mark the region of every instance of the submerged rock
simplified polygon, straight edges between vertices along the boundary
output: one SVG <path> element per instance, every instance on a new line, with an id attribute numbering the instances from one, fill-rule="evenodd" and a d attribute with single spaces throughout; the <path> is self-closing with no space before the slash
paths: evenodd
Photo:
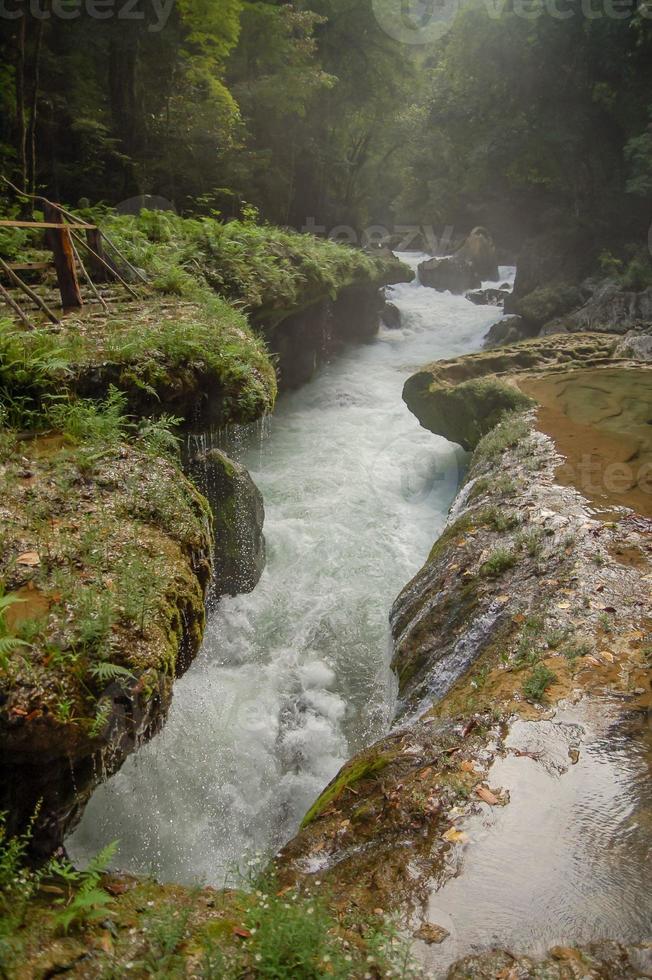
<path id="1" fill-rule="evenodd" d="M 454 964 L 447 973 L 447 980 L 495 980 L 499 978 L 512 978 L 516 980 L 577 980 L 581 978 L 604 978 L 608 980 L 633 980 L 637 978 L 650 976 L 651 950 L 649 945 L 626 946 L 612 941 L 602 941 L 579 947 L 553 947 L 544 958 L 517 955 L 503 950 L 494 950 L 478 955 L 468 956 Z"/>
<path id="2" fill-rule="evenodd" d="M 466 298 L 476 305 L 484 305 L 500 307 L 504 304 L 506 298 L 509 294 L 509 289 L 492 287 L 484 289 L 474 290 L 466 293 Z"/>

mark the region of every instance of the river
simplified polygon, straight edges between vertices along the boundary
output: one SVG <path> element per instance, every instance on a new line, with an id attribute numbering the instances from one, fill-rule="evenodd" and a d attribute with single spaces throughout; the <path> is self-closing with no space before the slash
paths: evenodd
<path id="1" fill-rule="evenodd" d="M 382 329 L 373 342 L 349 348 L 299 391 L 284 395 L 266 426 L 232 435 L 231 442 L 265 496 L 268 564 L 252 595 L 222 599 L 210 617 L 201 652 L 187 674 L 177 682 L 166 728 L 95 792 L 78 827 L 66 844 L 70 857 L 80 864 L 110 841 L 120 841 L 115 866 L 137 873 L 151 873 L 160 880 L 222 884 L 257 852 L 267 857 L 294 834 L 304 813 L 347 758 L 388 731 L 393 712 L 396 686 L 389 667 L 391 657 L 388 613 L 394 598 L 420 567 L 442 526 L 458 485 L 464 455 L 453 444 L 422 429 L 401 400 L 402 383 L 421 364 L 474 351 L 501 312 L 413 282 L 388 289 L 389 298 L 402 312 L 400 329 Z M 410 253 L 400 256 L 415 268 L 425 256 Z M 500 281 L 513 279 L 513 269 L 502 268 Z"/>

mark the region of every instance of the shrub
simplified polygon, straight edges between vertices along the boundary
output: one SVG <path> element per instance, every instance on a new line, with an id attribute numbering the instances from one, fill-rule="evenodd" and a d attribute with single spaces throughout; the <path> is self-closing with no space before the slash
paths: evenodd
<path id="1" fill-rule="evenodd" d="M 530 673 L 523 686 L 523 693 L 527 699 L 537 702 L 541 702 L 544 700 L 546 691 L 557 679 L 557 675 L 543 664 L 539 664 Z"/>

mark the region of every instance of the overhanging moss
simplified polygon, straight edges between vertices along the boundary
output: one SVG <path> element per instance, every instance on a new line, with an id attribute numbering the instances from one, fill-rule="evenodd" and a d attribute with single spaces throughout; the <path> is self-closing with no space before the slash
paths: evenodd
<path id="1" fill-rule="evenodd" d="M 342 769 L 338 775 L 324 791 L 306 814 L 301 824 L 302 829 L 306 827 L 319 817 L 330 804 L 336 801 L 347 788 L 355 785 L 366 779 L 373 779 L 387 767 L 396 757 L 396 753 L 390 752 L 375 753 L 371 751 L 363 755 L 356 757 Z"/>

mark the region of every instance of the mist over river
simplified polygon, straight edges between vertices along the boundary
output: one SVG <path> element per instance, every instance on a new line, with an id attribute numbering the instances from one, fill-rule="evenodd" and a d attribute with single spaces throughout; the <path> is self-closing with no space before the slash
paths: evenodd
<path id="1" fill-rule="evenodd" d="M 133 872 L 154 874 L 159 880 L 220 884 L 256 850 L 267 856 L 292 836 L 313 800 L 349 757 L 387 731 L 394 707 L 395 683 L 390 670 L 389 608 L 397 594 L 419 569 L 445 520 L 465 458 L 458 448 L 422 429 L 401 400 L 403 381 L 423 363 L 475 351 L 501 311 L 414 283 L 388 289 L 388 298 L 401 309 L 402 328 L 382 331 L 371 343 L 349 348 L 299 391 L 284 395 L 262 431 L 238 432 L 234 442 L 265 499 L 268 564 L 252 595 L 223 599 L 210 616 L 201 653 L 185 676 L 178 681 L 165 730 L 128 760 L 114 777 L 97 789 L 67 847 L 73 861 L 82 862 L 112 840 L 121 842 L 113 865 Z M 411 252 L 400 257 L 414 267 L 425 257 Z M 513 278 L 513 270 L 502 268 L 500 281 Z"/>

